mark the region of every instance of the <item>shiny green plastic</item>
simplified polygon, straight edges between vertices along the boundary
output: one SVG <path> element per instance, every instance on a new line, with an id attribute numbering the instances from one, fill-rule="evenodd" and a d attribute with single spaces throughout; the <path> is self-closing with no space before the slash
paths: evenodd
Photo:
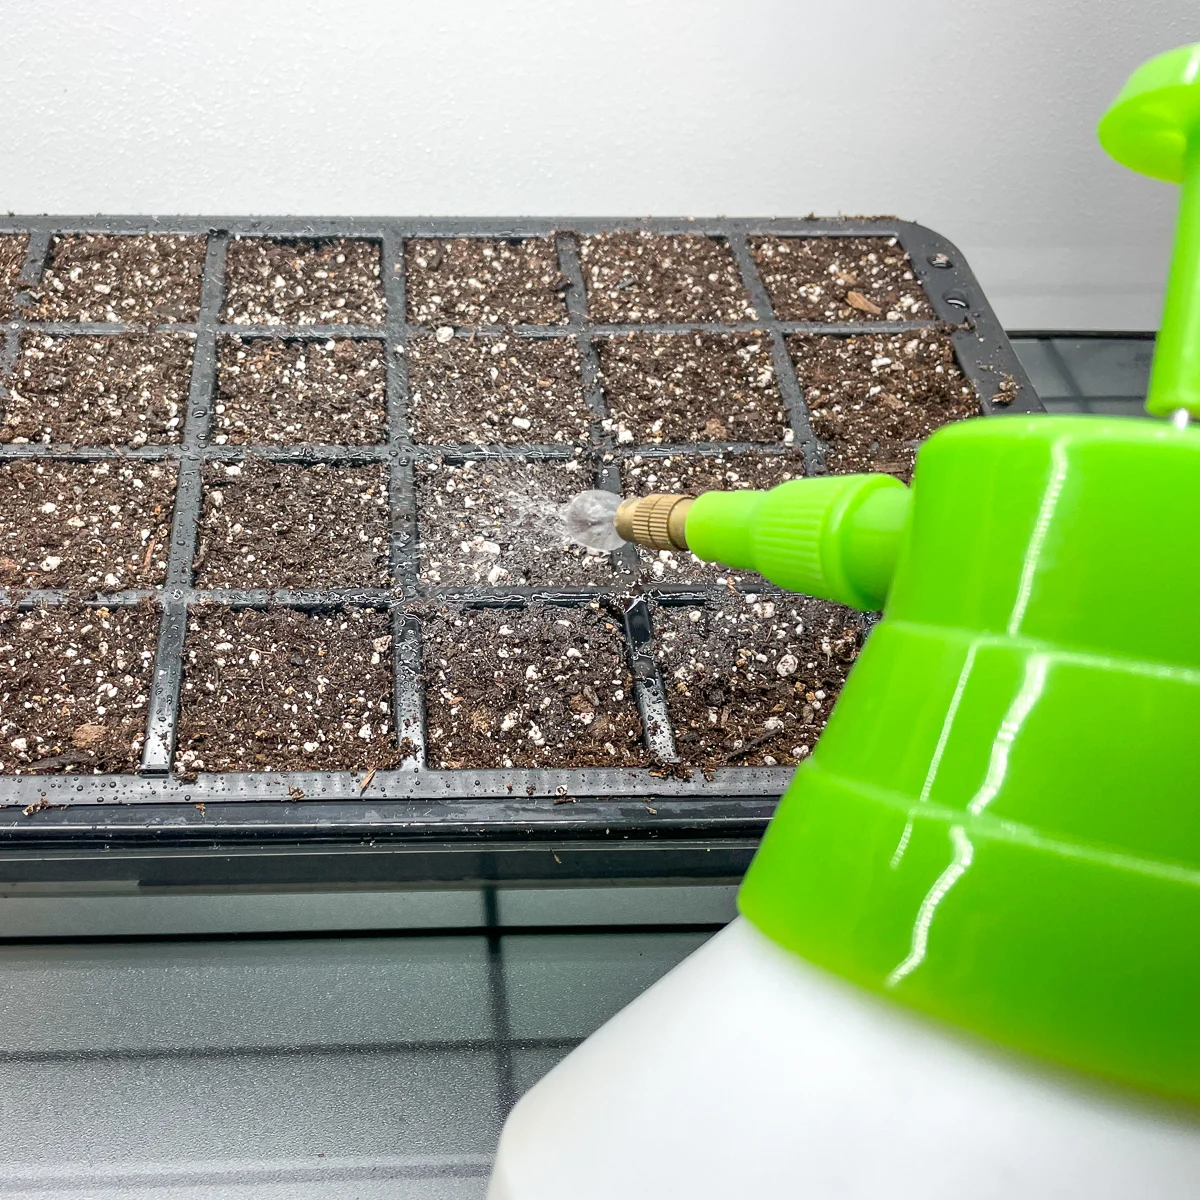
<path id="1" fill-rule="evenodd" d="M 978 419 L 942 429 L 921 450 L 897 552 L 880 547 L 881 565 L 895 561 L 883 622 L 871 633 L 812 758 L 799 768 L 743 884 L 741 911 L 771 938 L 819 964 L 918 1009 L 1047 1058 L 1174 1096 L 1200 1101 L 1200 507 L 1200 431 L 1147 421 L 1037 415 Z"/>
<path id="2" fill-rule="evenodd" d="M 1150 60 L 1135 71 L 1099 124 L 1098 134 L 1102 145 L 1116 160 L 1134 170 L 1181 186 L 1174 246 L 1155 357 L 1147 396 L 1147 410 L 1160 417 L 1182 408 L 1200 417 L 1200 48 L 1199 44 L 1179 48 Z"/>

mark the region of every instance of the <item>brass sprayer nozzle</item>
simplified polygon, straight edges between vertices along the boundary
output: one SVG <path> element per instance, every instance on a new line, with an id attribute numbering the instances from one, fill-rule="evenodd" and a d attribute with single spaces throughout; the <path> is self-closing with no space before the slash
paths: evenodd
<path id="1" fill-rule="evenodd" d="M 626 499 L 619 505 L 614 521 L 618 534 L 625 540 L 653 550 L 684 550 L 688 548 L 685 529 L 686 516 L 693 503 L 693 497 L 675 494 L 650 494 L 642 497 Z"/>

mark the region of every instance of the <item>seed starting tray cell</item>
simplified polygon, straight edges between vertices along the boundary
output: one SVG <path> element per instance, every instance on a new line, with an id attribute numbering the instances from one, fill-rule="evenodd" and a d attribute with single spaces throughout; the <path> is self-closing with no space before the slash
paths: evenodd
<path id="1" fill-rule="evenodd" d="M 815 740 L 871 620 L 678 555 L 590 554 L 565 540 L 554 507 L 588 486 L 620 492 L 760 485 L 830 471 L 885 469 L 907 479 L 918 440 L 949 419 L 1042 408 L 960 253 L 926 228 L 892 220 L 359 220 L 44 217 L 0 221 L 0 403 L 0 836 L 9 848 L 61 843 L 192 845 L 277 839 L 361 842 L 754 837 Z"/>

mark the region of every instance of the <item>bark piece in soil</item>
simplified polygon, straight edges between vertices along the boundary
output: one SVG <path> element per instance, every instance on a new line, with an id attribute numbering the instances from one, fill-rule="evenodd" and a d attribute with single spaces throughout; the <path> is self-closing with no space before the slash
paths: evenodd
<path id="1" fill-rule="evenodd" d="M 430 767 L 443 769 L 624 767 L 646 761 L 620 621 L 599 605 L 572 607 L 534 605 L 522 610 L 429 607 L 422 620 L 422 651 L 427 720 L 427 751 Z"/>
<path id="2" fill-rule="evenodd" d="M 788 342 L 816 436 L 826 444 L 826 463 L 830 474 L 883 471 L 911 481 L 915 453 L 921 441 L 944 424 L 980 414 L 978 397 L 957 366 L 950 336 L 940 330 L 925 329 L 908 333 L 881 333 L 854 337 L 793 335 Z"/>
<path id="3" fill-rule="evenodd" d="M 588 463 L 577 460 L 532 463 L 511 459 L 477 459 L 455 464 L 434 461 L 417 463 L 416 477 L 422 582 L 445 586 L 557 586 L 612 583 L 613 573 L 610 555 L 593 553 L 568 541 L 559 514 L 561 507 L 582 490 L 594 487 L 594 472 Z"/>
<path id="4" fill-rule="evenodd" d="M 804 462 L 801 453 L 767 454 L 733 452 L 719 455 L 675 454 L 666 456 L 636 455 L 623 459 L 621 465 L 622 495 L 635 496 L 658 492 L 693 495 L 712 490 L 768 489 L 786 481 L 804 476 Z M 756 572 L 734 572 L 719 564 L 703 562 L 690 553 L 666 551 L 652 552 L 638 548 L 644 576 L 653 583 L 685 583 L 733 580 L 760 586 L 769 586 Z"/>
<path id="5" fill-rule="evenodd" d="M 560 269 L 553 238 L 500 239 L 456 238 L 451 239 L 413 239 L 407 242 L 405 255 L 409 320 L 414 323 L 443 326 L 495 325 L 551 325 L 567 322 L 565 296 L 567 281 Z"/>
<path id="6" fill-rule="evenodd" d="M 161 586 L 165 578 L 177 469 L 175 463 L 110 460 L 95 462 L 63 462 L 44 459 L 13 460 L 0 466 L 0 586 L 11 588 L 76 589 L 105 592 Z"/>
<path id="7" fill-rule="evenodd" d="M 770 347 L 764 338 L 751 335 L 696 334 L 633 334 L 596 340 L 601 380 L 610 414 L 604 426 L 615 431 L 618 444 L 645 444 L 734 441 L 791 444 L 793 435 L 774 375 Z"/>
<path id="8" fill-rule="evenodd" d="M 29 289 L 30 302 L 23 311 L 27 319 L 42 321 L 70 321 L 148 323 L 195 322 L 198 318 L 206 245 L 204 236 L 169 235 L 55 234 L 50 243 L 49 259 L 40 284 Z"/>
<path id="9" fill-rule="evenodd" d="M 386 435 L 385 352 L 380 341 L 341 339 L 325 341 L 229 337 L 220 342 L 217 392 L 212 439 L 215 444 L 273 444 L 284 443 L 361 445 L 382 443 Z"/>
<path id="10" fill-rule="evenodd" d="M 155 334 L 53 337 L 27 331 L 21 338 L 19 355 L 8 380 L 9 396 L 0 442 L 58 443 L 79 446 L 167 444 L 179 442 L 185 417 L 195 340 L 193 335 Z"/>
<path id="11" fill-rule="evenodd" d="M 789 238 L 767 237 L 750 239 L 750 248 L 779 321 L 862 322 L 930 319 L 933 314 L 920 283 L 915 278 L 909 257 L 895 238 Z"/>
<path id="12" fill-rule="evenodd" d="M 862 615 L 840 605 L 800 596 L 757 596 L 727 592 L 702 607 L 654 605 L 653 613 L 656 653 L 664 681 L 678 755 L 683 764 L 710 769 L 727 765 L 793 765 L 811 752 L 862 643 L 866 623 Z"/>
<path id="13" fill-rule="evenodd" d="M 409 383 L 409 416 L 414 440 L 419 444 L 459 445 L 583 443 L 588 438 L 589 414 L 584 398 L 579 351 L 572 340 L 518 338 L 513 335 L 502 338 L 454 338 L 441 344 L 433 338 L 413 338 L 408 343 Z"/>
<path id="14" fill-rule="evenodd" d="M 601 233 L 582 239 L 581 261 L 588 298 L 588 311 L 592 321 L 610 323 L 639 322 L 740 322 L 758 319 L 726 240 L 695 234 L 663 235 L 642 231 Z"/>
<path id="15" fill-rule="evenodd" d="M 237 324 L 293 324 L 297 325 L 380 324 L 384 319 L 385 305 L 381 276 L 381 246 L 375 241 L 345 238 L 280 240 L 254 237 L 232 239 L 228 248 L 226 271 L 225 321 Z"/>
<path id="16" fill-rule="evenodd" d="M 28 249 L 28 234 L 6 234 L 0 236 L 0 320 L 5 321 L 10 320 L 13 314 L 15 294 Z"/>
<path id="17" fill-rule="evenodd" d="M 390 621 L 387 613 L 358 610 L 312 613 L 280 608 L 261 610 L 216 607 L 192 612 L 189 617 L 175 767 L 188 778 L 202 771 L 325 771 L 383 769 L 400 760 L 395 728 Z"/>
<path id="18" fill-rule="evenodd" d="M 159 623 L 158 611 L 147 605 L 93 609 L 73 605 L 21 611 L 11 607 L 0 608 L 0 773 L 129 773 L 137 770 L 143 741 Z"/>
<path id="19" fill-rule="evenodd" d="M 354 467 L 273 463 L 255 457 L 240 463 L 208 463 L 203 469 L 204 493 L 195 568 L 198 589 L 276 589 L 382 587 L 388 584 L 389 520 L 386 469 L 380 464 Z"/>

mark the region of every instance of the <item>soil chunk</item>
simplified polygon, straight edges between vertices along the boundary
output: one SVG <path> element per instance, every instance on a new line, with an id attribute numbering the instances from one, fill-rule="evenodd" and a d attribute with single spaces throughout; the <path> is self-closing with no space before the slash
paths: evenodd
<path id="1" fill-rule="evenodd" d="M 159 622 L 158 611 L 148 605 L 109 608 L 57 607 L 21 611 L 11 607 L 0 608 L 0 773 L 129 773 L 137 770 L 143 742 Z"/>
<path id="2" fill-rule="evenodd" d="M 560 270 L 553 238 L 499 239 L 453 238 L 408 240 L 405 250 L 409 320 L 414 323 L 442 326 L 499 325 L 549 325 L 566 323 L 565 292 L 568 282 Z"/>
<path id="3" fill-rule="evenodd" d="M 915 332 L 852 337 L 794 335 L 788 343 L 808 405 L 813 431 L 827 445 L 827 467 L 831 474 L 883 471 L 909 482 L 918 445 L 944 424 L 980 414 L 978 397 L 957 366 L 950 337 L 940 330 L 928 329 Z"/>
<path id="4" fill-rule="evenodd" d="M 731 591 L 702 607 L 655 605 L 653 615 L 658 661 L 665 685 L 678 754 L 683 764 L 711 768 L 726 765 L 792 765 L 808 755 L 824 726 L 833 703 L 863 642 L 863 616 L 841 606 L 805 597 L 741 595 Z"/>
<path id="5" fill-rule="evenodd" d="M 381 250 L 378 242 L 359 239 L 274 239 L 249 237 L 233 239 L 228 246 L 226 272 L 225 321 L 236 324 L 282 324 L 313 325 L 354 324 L 373 325 L 382 323 L 386 309 L 381 276 Z"/>
<path id="6" fill-rule="evenodd" d="M 18 287 L 20 274 L 24 264 L 28 247 L 28 236 L 24 234 L 2 234 L 0 238 L 0 320 L 9 321 L 13 314 L 15 293 Z"/>
<path id="7" fill-rule="evenodd" d="M 273 589 L 379 587 L 388 585 L 389 522 L 386 471 L 380 464 L 354 467 L 273 463 L 251 457 L 240 464 L 207 463 L 203 471 L 204 497 L 195 567 L 197 588 Z"/>
<path id="8" fill-rule="evenodd" d="M 260 771 L 380 769 L 399 762 L 395 726 L 390 621 L 387 613 L 357 610 L 328 613 L 308 613 L 288 609 L 240 610 L 213 608 L 192 613 L 189 621 L 175 769 L 190 778 L 200 771 Z"/>
<path id="9" fill-rule="evenodd" d="M 910 259 L 895 238 L 789 238 L 768 237 L 751 239 L 750 246 L 779 321 L 860 322 L 929 319 L 933 314 L 920 283 L 916 281 Z"/>
<path id="10" fill-rule="evenodd" d="M 640 231 L 601 233 L 581 239 L 581 260 L 588 297 L 588 312 L 593 321 L 611 323 L 638 322 L 744 322 L 758 319 L 726 240 L 702 235 L 663 235 Z"/>
<path id="11" fill-rule="evenodd" d="M 598 584 L 614 582 L 610 555 L 591 552 L 570 542 L 562 521 L 560 508 L 579 492 L 593 486 L 593 472 L 588 464 L 579 460 L 534 463 L 508 459 L 478 459 L 455 464 L 434 461 L 418 463 L 416 472 L 422 582 L 445 586 L 520 586 Z"/>
<path id="12" fill-rule="evenodd" d="M 646 761 L 620 623 L 599 605 L 569 607 L 533 605 L 526 609 L 429 608 L 422 621 L 423 678 L 426 694 L 428 760 L 432 768 L 475 769 L 519 767 L 555 768 L 632 766 Z"/>
<path id="13" fill-rule="evenodd" d="M 177 468 L 175 464 L 137 461 L 65 462 L 34 459 L 0 463 L 0 586 L 11 588 L 76 589 L 105 592 L 161 586 L 165 577 Z"/>
<path id="14" fill-rule="evenodd" d="M 206 245 L 204 236 L 174 235 L 63 234 L 51 238 L 48 262 L 40 284 L 29 289 L 30 301 L 23 313 L 29 320 L 146 323 L 195 322 L 198 318 Z"/>
<path id="15" fill-rule="evenodd" d="M 323 341 L 231 337 L 220 342 L 217 397 L 211 438 L 215 444 L 330 444 L 353 445 L 378 444 L 386 438 L 386 374 L 383 345 L 379 341 L 342 339 Z"/>
<path id="16" fill-rule="evenodd" d="M 584 397 L 579 354 L 573 340 L 521 338 L 510 335 L 504 338 L 452 339 L 441 343 L 433 338 L 413 338 L 408 344 L 410 419 L 414 440 L 422 444 L 449 445 L 534 444 L 577 444 L 587 441 L 590 416 Z"/>
<path id="17" fill-rule="evenodd" d="M 601 379 L 610 414 L 605 427 L 615 431 L 618 444 L 652 444 L 698 442 L 791 442 L 792 434 L 775 378 L 769 347 L 764 339 L 751 335 L 669 334 L 634 334 L 597 340 Z"/>
<path id="18" fill-rule="evenodd" d="M 8 379 L 9 396 L 0 441 L 54 443 L 81 446 L 166 444 L 179 443 L 185 418 L 195 341 L 192 335 L 154 334 L 54 337 L 28 332 L 22 335 L 18 359 Z"/>

